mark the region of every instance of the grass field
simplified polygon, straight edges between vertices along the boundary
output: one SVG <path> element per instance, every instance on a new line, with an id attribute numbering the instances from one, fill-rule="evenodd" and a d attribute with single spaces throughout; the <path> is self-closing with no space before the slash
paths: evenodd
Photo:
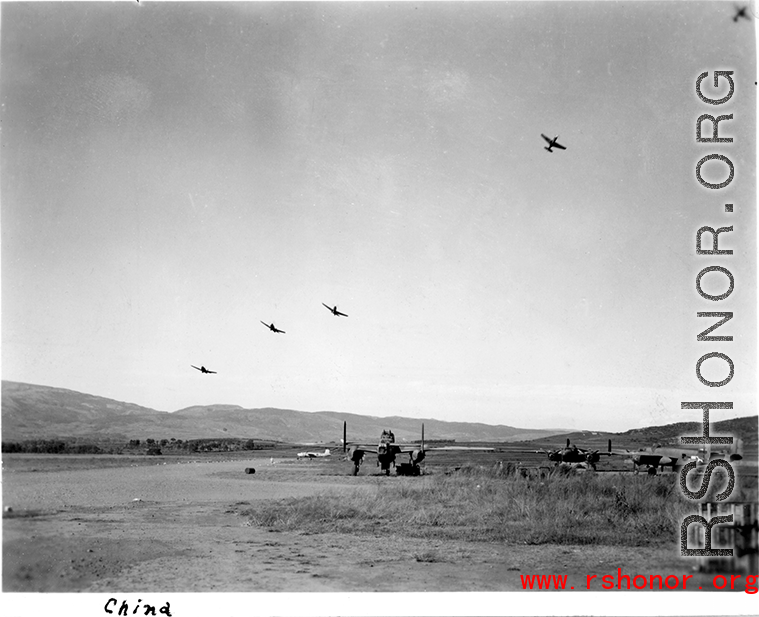
<path id="1" fill-rule="evenodd" d="M 673 541 L 683 517 L 693 511 L 693 503 L 682 497 L 676 474 L 653 477 L 586 473 L 567 476 L 556 474 L 541 479 L 525 478 L 496 469 L 465 467 L 452 475 L 439 474 L 388 482 L 383 478 L 371 478 L 373 490 L 347 495 L 324 494 L 303 499 L 289 499 L 263 504 L 243 513 L 253 524 L 283 531 L 356 533 L 377 535 L 401 533 L 420 538 L 507 542 L 525 544 L 578 544 L 644 546 Z"/>

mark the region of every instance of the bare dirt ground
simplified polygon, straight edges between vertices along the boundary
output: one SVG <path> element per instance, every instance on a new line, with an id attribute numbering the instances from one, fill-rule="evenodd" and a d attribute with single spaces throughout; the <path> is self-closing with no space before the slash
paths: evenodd
<path id="1" fill-rule="evenodd" d="M 138 466 L 117 467 L 130 461 L 95 460 L 94 464 L 73 464 L 70 457 L 3 456 L 3 504 L 12 508 L 3 518 L 3 592 L 161 592 L 508 591 L 521 590 L 520 574 L 569 574 L 572 587 L 585 590 L 586 575 L 617 575 L 618 567 L 627 575 L 694 575 L 690 564 L 678 558 L 676 545 L 654 548 L 534 545 L 456 541 L 433 542 L 404 536 L 402 528 L 394 535 L 281 533 L 253 526 L 239 513 L 264 500 L 371 489 L 373 483 L 423 480 L 375 476 L 375 470 L 367 465 L 358 477 L 349 476 L 349 465 L 336 458 L 310 461 L 279 460 L 272 466 L 269 458 L 225 460 L 218 457 L 197 462 L 186 459 L 151 461 L 142 456 Z M 697 575 L 688 581 L 688 589 L 707 588 L 707 575 Z M 256 474 L 244 474 L 245 467 L 255 467 Z M 597 582 L 590 589 L 601 591 Z"/>

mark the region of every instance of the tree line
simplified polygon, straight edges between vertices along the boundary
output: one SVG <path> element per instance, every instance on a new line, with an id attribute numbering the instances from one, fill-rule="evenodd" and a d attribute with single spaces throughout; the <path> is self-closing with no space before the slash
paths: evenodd
<path id="1" fill-rule="evenodd" d="M 57 438 L 59 439 L 34 439 L 18 441 L 2 441 L 2 453 L 40 453 L 63 454 L 141 454 L 154 455 L 208 452 L 229 452 L 259 449 L 264 446 L 257 446 L 253 439 L 230 438 L 214 439 L 197 439 L 185 440 L 173 438 L 153 439 L 131 439 L 126 442 L 113 440 L 84 441 L 80 438 L 76 439 Z"/>

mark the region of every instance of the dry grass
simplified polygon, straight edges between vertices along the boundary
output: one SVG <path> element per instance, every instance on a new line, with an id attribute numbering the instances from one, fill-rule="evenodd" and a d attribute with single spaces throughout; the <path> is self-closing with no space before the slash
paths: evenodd
<path id="1" fill-rule="evenodd" d="M 254 524 L 285 531 L 387 534 L 400 534 L 433 539 L 458 539 L 476 541 L 499 541 L 532 544 L 583 544 L 639 546 L 673 541 L 684 516 L 692 512 L 694 504 L 681 497 L 676 476 L 606 476 L 590 473 L 573 476 L 552 476 L 542 480 L 521 478 L 493 470 L 464 468 L 454 475 L 392 480 L 377 478 L 372 489 L 341 496 L 327 493 L 314 497 L 271 502 L 243 512 Z"/>

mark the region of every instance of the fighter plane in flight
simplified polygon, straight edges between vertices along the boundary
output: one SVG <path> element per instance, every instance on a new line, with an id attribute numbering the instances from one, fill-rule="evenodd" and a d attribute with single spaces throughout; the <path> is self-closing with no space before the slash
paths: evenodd
<path id="1" fill-rule="evenodd" d="M 348 317 L 348 315 L 338 311 L 337 306 L 331 307 L 323 303 L 322 303 L 324 307 L 331 311 L 333 315 L 338 316 L 343 316 Z"/>
<path id="2" fill-rule="evenodd" d="M 191 365 L 192 368 L 194 368 L 202 373 L 207 374 L 216 374 L 216 371 L 212 371 L 205 368 L 204 366 L 198 367 Z"/>
<path id="3" fill-rule="evenodd" d="M 274 324 L 266 324 L 265 322 L 261 321 L 262 324 L 269 328 L 272 332 L 279 333 L 285 333 L 285 331 L 276 328 Z"/>
<path id="4" fill-rule="evenodd" d="M 737 11 L 734 17 L 733 16 L 733 21 L 736 22 L 742 17 L 748 20 L 752 19 L 746 13 L 748 6 L 738 7 L 737 6 L 735 7 Z"/>
<path id="5" fill-rule="evenodd" d="M 558 135 L 551 139 L 542 133 L 541 135 L 544 139 L 549 145 L 543 148 L 550 152 L 553 152 L 552 148 L 556 147 L 562 150 L 566 150 L 566 147 L 558 143 L 557 142 L 559 136 Z"/>

